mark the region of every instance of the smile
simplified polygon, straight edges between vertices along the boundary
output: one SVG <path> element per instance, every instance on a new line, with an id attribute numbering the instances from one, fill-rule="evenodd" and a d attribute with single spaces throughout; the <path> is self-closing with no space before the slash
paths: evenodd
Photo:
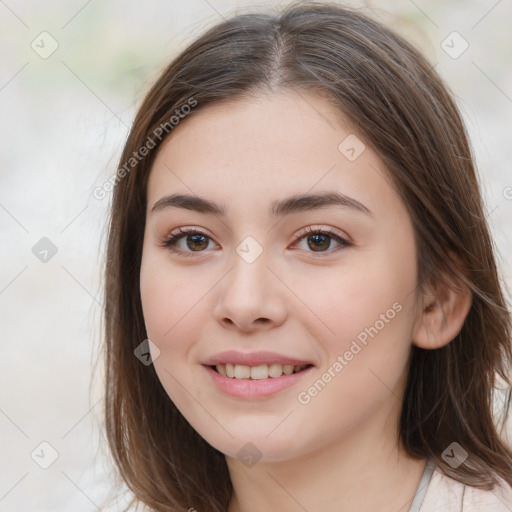
<path id="1" fill-rule="evenodd" d="M 311 365 L 295 365 L 284 364 L 261 364 L 254 366 L 227 363 L 225 364 L 218 364 L 211 367 L 221 375 L 229 378 L 240 379 L 244 379 L 261 380 L 271 378 L 278 378 L 284 375 L 289 375 L 298 373 L 304 370 Z"/>
<path id="2" fill-rule="evenodd" d="M 248 400 L 265 399 L 277 395 L 282 391 L 295 385 L 316 368 L 311 364 L 297 366 L 293 365 L 283 365 L 275 363 L 269 364 L 259 364 L 255 366 L 216 363 L 216 365 L 202 365 L 208 374 L 215 388 L 224 395 Z"/>

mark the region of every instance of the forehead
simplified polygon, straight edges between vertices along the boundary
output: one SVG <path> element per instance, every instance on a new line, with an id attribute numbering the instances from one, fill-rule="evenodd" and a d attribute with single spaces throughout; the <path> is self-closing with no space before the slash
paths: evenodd
<path id="1" fill-rule="evenodd" d="M 178 124 L 162 145 L 152 167 L 148 184 L 148 209 L 165 193 L 177 193 L 196 194 L 214 199 L 226 204 L 238 204 L 240 208 L 259 203 L 267 197 L 265 208 L 270 201 L 286 195 L 332 190 L 351 195 L 364 203 L 380 195 L 383 200 L 394 194 L 381 161 L 364 141 L 364 134 L 356 133 L 349 122 L 326 101 L 313 94 L 281 93 L 277 94 L 264 94 L 254 97 L 207 106 L 193 113 Z"/>

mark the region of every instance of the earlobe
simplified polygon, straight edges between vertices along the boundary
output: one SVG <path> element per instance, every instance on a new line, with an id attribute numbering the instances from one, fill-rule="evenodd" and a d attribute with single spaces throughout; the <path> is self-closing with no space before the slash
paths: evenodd
<path id="1" fill-rule="evenodd" d="M 436 349 L 444 346 L 451 342 L 459 333 L 470 310 L 472 302 L 472 293 L 465 284 L 459 283 L 457 287 L 444 282 L 436 283 L 435 291 L 431 289 L 423 294 L 423 307 L 413 333 L 412 342 L 420 348 L 429 349 Z"/>

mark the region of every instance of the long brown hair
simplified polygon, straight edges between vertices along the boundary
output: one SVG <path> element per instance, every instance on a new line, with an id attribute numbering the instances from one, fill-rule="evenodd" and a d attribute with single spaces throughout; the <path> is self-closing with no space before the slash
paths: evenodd
<path id="1" fill-rule="evenodd" d="M 138 112 L 121 157 L 113 195 L 105 274 L 105 348 L 106 380 L 105 421 L 109 446 L 119 473 L 138 501 L 160 511 L 187 509 L 226 511 L 232 489 L 224 455 L 199 436 L 176 408 L 161 385 L 152 365 L 145 366 L 134 355 L 134 351 L 147 337 L 141 307 L 139 280 L 145 220 L 147 179 L 162 139 L 162 127 L 171 132 L 170 118 L 193 100 L 195 105 L 189 115 L 205 106 L 267 91 L 289 90 L 318 93 L 352 121 L 382 160 L 413 221 L 418 251 L 419 286 L 440 281 L 464 283 L 472 291 L 473 303 L 460 334 L 442 349 L 426 350 L 413 346 L 408 380 L 403 401 L 398 435 L 410 456 L 433 459 L 448 476 L 472 486 L 489 489 L 501 478 L 512 486 L 512 452 L 502 439 L 492 409 L 497 374 L 510 386 L 511 322 L 500 284 L 467 133 L 449 89 L 420 53 L 399 35 L 357 10 L 326 2 L 292 4 L 279 13 L 242 14 L 226 20 L 208 30 L 170 63 L 147 94 Z M 455 440 L 470 454 L 465 463 L 453 469 L 441 454 Z M 151 147 L 144 157 L 130 160 L 144 146 Z"/>

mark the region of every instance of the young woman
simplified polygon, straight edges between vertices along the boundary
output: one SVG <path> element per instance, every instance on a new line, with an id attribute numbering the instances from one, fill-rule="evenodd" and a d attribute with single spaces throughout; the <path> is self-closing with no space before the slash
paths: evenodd
<path id="1" fill-rule="evenodd" d="M 113 198 L 106 271 L 106 426 L 109 445 L 123 480 L 133 492 L 135 502 L 159 511 L 358 511 L 403 512 L 512 510 L 512 455 L 491 414 L 496 377 L 508 381 L 512 355 L 509 316 L 500 285 L 468 140 L 460 115 L 446 86 L 421 54 L 397 34 L 358 11 L 333 4 L 300 4 L 289 6 L 280 15 L 244 14 L 221 22 L 190 45 L 163 72 L 140 107 L 120 161 Z"/>

